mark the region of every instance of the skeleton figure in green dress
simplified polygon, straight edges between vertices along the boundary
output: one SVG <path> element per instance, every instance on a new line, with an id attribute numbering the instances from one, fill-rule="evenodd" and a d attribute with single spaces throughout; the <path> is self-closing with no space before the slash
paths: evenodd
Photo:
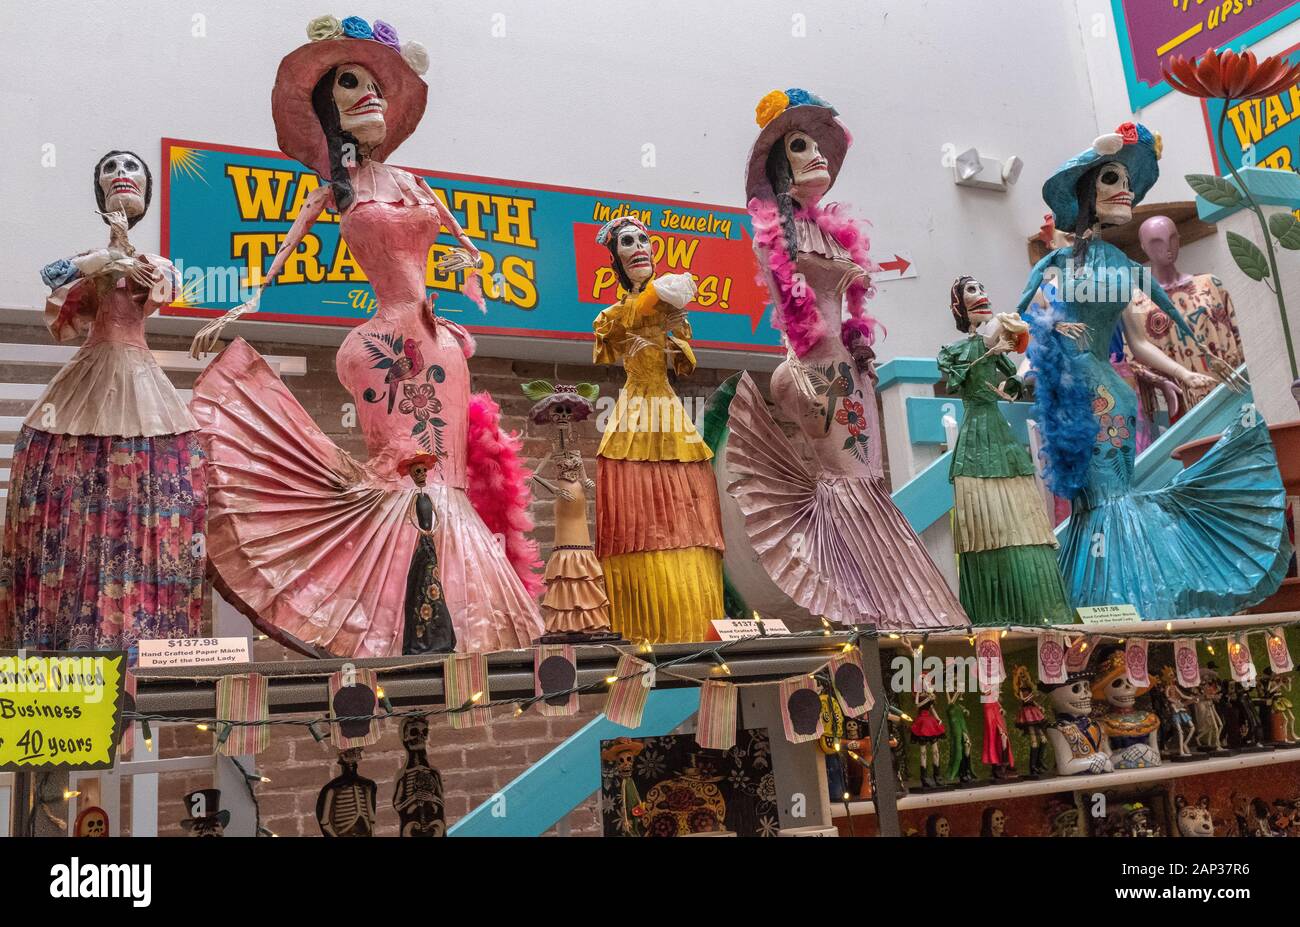
<path id="1" fill-rule="evenodd" d="M 1022 387 L 1008 353 L 1024 349 L 1027 326 L 1014 315 L 1001 314 L 994 319 L 983 285 L 971 276 L 958 277 L 951 288 L 951 308 L 957 329 L 970 335 L 942 350 L 937 360 L 951 390 L 963 398 L 964 416 L 953 451 L 950 478 L 954 485 L 955 541 L 959 557 L 959 594 L 962 605 L 975 625 L 1033 625 L 1069 622 L 1072 618 L 1057 562 L 1057 544 L 1034 478 L 1034 467 L 1028 451 L 1017 441 L 997 405 L 999 399 L 1015 399 Z"/>

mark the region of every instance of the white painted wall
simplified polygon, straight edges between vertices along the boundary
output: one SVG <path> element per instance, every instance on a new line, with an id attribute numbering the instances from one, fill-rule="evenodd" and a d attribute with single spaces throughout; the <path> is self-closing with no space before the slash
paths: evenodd
<path id="1" fill-rule="evenodd" d="M 493 0 L 489 3 L 431 3 L 426 0 L 387 0 L 332 11 L 385 19 L 432 50 L 430 109 L 420 128 L 395 156 L 396 162 L 485 175 L 739 205 L 745 156 L 756 133 L 752 107 L 766 90 L 798 84 L 834 102 L 857 139 L 834 194 L 874 222 L 876 246 L 910 251 L 920 276 L 884 284 L 874 309 L 890 330 L 881 356 L 931 355 L 954 336 L 947 308 L 948 284 L 960 272 L 981 275 L 1001 304 L 1012 305 L 1027 274 L 1024 237 L 1041 222 L 1040 184 L 1054 166 L 1127 116 L 1114 38 L 1089 34 L 1094 6 L 1110 21 L 1107 0 L 801 0 L 795 3 L 772 0 Z M 6 0 L 0 7 L 9 78 L 0 87 L 0 136 L 6 140 L 0 233 L 7 247 L 0 269 L 0 307 L 37 307 L 46 295 L 36 272 L 47 260 L 99 243 L 104 234 L 88 190 L 92 164 L 108 147 L 136 148 L 157 169 L 159 138 L 166 135 L 274 149 L 268 97 L 279 58 L 305 40 L 305 23 L 329 8 L 319 0 L 217 0 L 188 4 L 150 0 L 70 0 L 56 4 Z M 955 187 L 941 157 L 948 144 L 1000 157 L 1018 153 L 1026 164 L 1020 184 L 1007 195 Z M 1169 97 L 1150 107 L 1173 163 L 1201 171 L 1209 163 L 1195 103 Z M 160 211 L 155 207 L 133 236 L 143 248 L 157 247 Z M 1156 194 L 1183 199 L 1182 182 L 1162 180 Z M 642 144 L 656 145 L 657 165 L 641 166 Z M 795 15 L 806 17 L 806 37 L 793 36 Z M 54 166 L 41 164 L 44 145 L 54 145 Z M 493 37 L 494 16 L 504 16 L 505 35 Z M 201 15 L 206 35 L 192 34 Z"/>

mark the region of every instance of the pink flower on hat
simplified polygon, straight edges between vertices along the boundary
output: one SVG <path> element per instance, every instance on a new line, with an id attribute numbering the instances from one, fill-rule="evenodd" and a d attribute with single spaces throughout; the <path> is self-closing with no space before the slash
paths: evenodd
<path id="1" fill-rule="evenodd" d="M 1138 140 L 1138 135 L 1137 126 L 1131 122 L 1127 122 L 1120 125 L 1116 130 L 1116 134 L 1120 135 L 1124 145 L 1136 144 Z"/>

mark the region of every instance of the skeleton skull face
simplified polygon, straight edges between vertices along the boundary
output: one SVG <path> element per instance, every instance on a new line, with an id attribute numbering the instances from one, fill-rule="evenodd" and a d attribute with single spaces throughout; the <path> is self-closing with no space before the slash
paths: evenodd
<path id="1" fill-rule="evenodd" d="M 1092 708 L 1092 701 L 1090 687 L 1087 680 L 1077 680 L 1069 684 L 1060 686 L 1053 690 L 1050 695 L 1050 702 L 1055 713 L 1079 717 L 1090 715 Z"/>
<path id="2" fill-rule="evenodd" d="M 218 819 L 212 818 L 196 822 L 192 831 L 192 836 L 197 837 L 224 837 L 224 826 Z"/>
<path id="3" fill-rule="evenodd" d="M 1005 813 L 1000 809 L 995 809 L 991 812 L 989 820 L 990 830 L 992 836 L 1003 836 L 1005 831 L 1006 819 Z"/>
<path id="4" fill-rule="evenodd" d="M 654 268 L 650 236 L 645 231 L 631 224 L 626 224 L 618 231 L 617 246 L 617 256 L 626 275 L 638 289 L 642 287 L 653 275 Z"/>
<path id="5" fill-rule="evenodd" d="M 98 182 L 103 195 L 105 212 L 123 212 L 130 221 L 144 215 L 147 178 L 144 165 L 132 154 L 124 152 L 108 156 L 99 167 Z"/>
<path id="6" fill-rule="evenodd" d="M 1125 224 L 1132 220 L 1134 199 L 1131 189 L 1128 169 L 1122 163 L 1112 162 L 1104 165 L 1099 171 L 1096 180 L 1096 215 L 1100 224 L 1113 226 Z"/>
<path id="7" fill-rule="evenodd" d="M 983 284 L 977 280 L 970 280 L 963 286 L 961 297 L 969 319 L 973 325 L 979 325 L 992 317 L 990 302 Z"/>
<path id="8" fill-rule="evenodd" d="M 97 808 L 90 808 L 78 819 L 76 836 L 85 837 L 109 837 L 106 813 Z"/>
<path id="9" fill-rule="evenodd" d="M 1136 689 L 1126 676 L 1122 675 L 1112 681 L 1104 690 L 1104 698 L 1108 705 L 1117 710 L 1128 710 L 1132 708 L 1135 702 L 1137 693 Z"/>
<path id="10" fill-rule="evenodd" d="M 416 463 L 411 466 L 410 471 L 410 475 L 416 486 L 424 486 L 427 476 L 428 468 L 426 464 L 422 463 Z"/>
<path id="11" fill-rule="evenodd" d="M 621 778 L 629 778 L 633 775 L 635 756 L 631 753 L 623 753 L 618 755 L 615 761 L 615 773 Z"/>
<path id="12" fill-rule="evenodd" d="M 793 193 L 796 199 L 804 205 L 813 205 L 824 195 L 831 185 L 832 180 L 829 172 L 827 159 L 821 154 L 817 142 L 804 132 L 796 130 L 785 135 L 783 142 L 785 153 L 791 169 Z"/>
<path id="13" fill-rule="evenodd" d="M 355 64 L 345 64 L 338 67 L 335 74 L 333 90 L 333 99 L 339 113 L 341 129 L 355 137 L 360 144 L 372 148 L 382 143 L 386 133 L 385 115 L 387 104 L 377 79 L 365 67 Z"/>
<path id="14" fill-rule="evenodd" d="M 940 817 L 935 821 L 934 828 L 934 833 L 936 837 L 948 837 L 951 835 L 950 824 L 946 817 Z"/>
<path id="15" fill-rule="evenodd" d="M 426 748 L 429 727 L 427 719 L 418 717 L 412 717 L 404 720 L 401 729 L 401 739 L 405 748 L 409 750 L 421 750 Z"/>

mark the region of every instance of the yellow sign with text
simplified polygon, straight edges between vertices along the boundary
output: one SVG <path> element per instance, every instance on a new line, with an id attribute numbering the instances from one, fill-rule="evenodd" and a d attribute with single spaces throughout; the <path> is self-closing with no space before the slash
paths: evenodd
<path id="1" fill-rule="evenodd" d="M 119 738 L 126 660 L 124 652 L 62 652 L 0 651 L 0 770 L 10 771 L 39 767 L 58 767 L 70 770 L 111 769 Z"/>

